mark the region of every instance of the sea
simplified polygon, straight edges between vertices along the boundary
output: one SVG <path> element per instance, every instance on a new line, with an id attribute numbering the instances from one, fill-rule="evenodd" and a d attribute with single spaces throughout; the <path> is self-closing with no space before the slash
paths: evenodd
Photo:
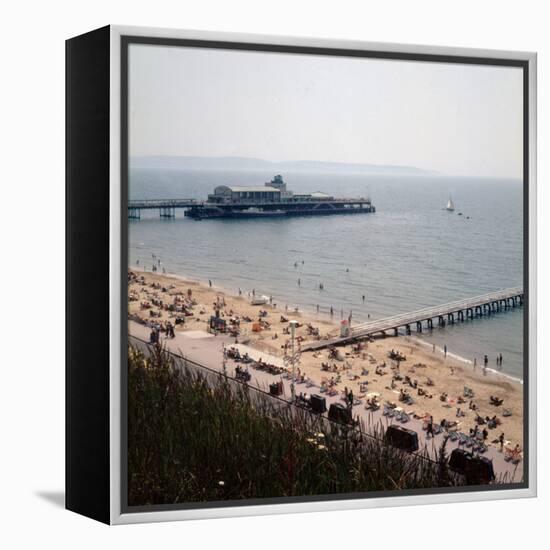
<path id="1" fill-rule="evenodd" d="M 333 308 L 335 320 L 352 316 L 352 324 L 407 312 L 523 284 L 523 204 L 522 181 L 511 179 L 473 178 L 433 175 L 379 175 L 289 172 L 283 175 L 289 189 L 297 193 L 320 191 L 343 197 L 369 196 L 376 207 L 374 214 L 262 219 L 224 219 L 196 221 L 186 217 L 177 209 L 175 219 L 161 219 L 157 210 L 142 211 L 140 220 L 129 220 L 129 265 L 150 268 L 159 261 L 166 272 L 206 281 L 233 292 L 264 294 L 280 306 L 327 313 Z M 489 367 L 518 380 L 523 380 L 523 338 L 524 308 L 519 307 L 494 315 L 438 328 L 415 335 L 428 345 L 446 349 L 458 360 L 482 363 L 485 353 L 489 358 Z M 219 185 L 261 185 L 275 175 L 266 171 L 174 170 L 135 168 L 130 170 L 129 199 L 182 198 L 204 199 Z M 455 208 L 454 213 L 444 209 L 451 195 Z M 502 365 L 497 367 L 496 356 L 503 355 Z"/>

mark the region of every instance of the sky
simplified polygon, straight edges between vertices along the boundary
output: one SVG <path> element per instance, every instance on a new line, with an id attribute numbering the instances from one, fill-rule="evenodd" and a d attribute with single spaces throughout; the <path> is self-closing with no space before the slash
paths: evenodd
<path id="1" fill-rule="evenodd" d="M 450 175 L 521 178 L 523 155 L 522 72 L 520 68 L 257 52 L 250 52 L 132 44 L 129 50 L 129 134 L 130 156 L 231 156 L 259 158 L 272 161 L 304 160 L 413 166 Z"/>

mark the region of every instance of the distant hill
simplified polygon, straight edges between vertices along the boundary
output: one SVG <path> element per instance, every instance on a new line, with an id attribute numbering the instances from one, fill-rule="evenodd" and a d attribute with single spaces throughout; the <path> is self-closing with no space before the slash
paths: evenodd
<path id="1" fill-rule="evenodd" d="M 143 156 L 130 158 L 130 168 L 146 169 L 201 170 L 267 171 L 275 173 L 280 172 L 337 173 L 372 174 L 388 174 L 420 175 L 435 174 L 435 171 L 426 170 L 410 166 L 348 163 L 317 161 L 269 161 L 255 158 L 239 157 L 203 157 L 181 156 Z"/>

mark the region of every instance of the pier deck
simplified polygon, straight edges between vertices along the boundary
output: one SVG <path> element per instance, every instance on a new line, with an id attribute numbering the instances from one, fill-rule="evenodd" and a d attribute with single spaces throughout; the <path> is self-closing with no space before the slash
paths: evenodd
<path id="1" fill-rule="evenodd" d="M 222 202 L 216 203 L 195 199 L 182 199 L 130 200 L 127 206 L 128 218 L 137 220 L 141 218 L 141 211 L 157 209 L 161 218 L 174 218 L 176 209 L 185 209 L 185 215 L 195 219 L 203 219 L 223 217 L 246 217 L 248 209 L 260 210 L 266 214 L 281 212 L 288 216 L 297 215 L 319 215 L 342 214 L 375 213 L 376 209 L 368 198 L 334 198 L 319 200 L 302 200 L 298 199 L 275 201 L 244 200 L 236 202 Z"/>
<path id="2" fill-rule="evenodd" d="M 345 344 L 368 337 L 376 335 L 386 335 L 388 331 L 392 331 L 396 337 L 399 329 L 404 328 L 407 334 L 411 334 L 411 325 L 416 325 L 416 332 L 422 332 L 424 322 L 428 330 L 433 328 L 434 321 L 440 326 L 492 314 L 496 312 L 503 311 L 523 304 L 523 287 L 514 287 L 485 294 L 462 300 L 451 302 L 437 306 L 425 308 L 415 311 L 359 324 L 351 328 L 348 335 L 307 343 L 302 347 L 302 351 L 315 350 Z"/>

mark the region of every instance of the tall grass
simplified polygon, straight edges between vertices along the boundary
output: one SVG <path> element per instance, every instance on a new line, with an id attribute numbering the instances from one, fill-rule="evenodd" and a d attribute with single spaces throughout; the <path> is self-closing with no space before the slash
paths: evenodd
<path id="1" fill-rule="evenodd" d="M 280 403 L 238 384 L 231 383 L 224 378 L 192 371 L 177 363 L 174 357 L 157 346 L 151 348 L 145 353 L 130 345 L 128 355 L 128 501 L 130 506 L 235 499 L 283 497 L 440 487 L 456 483 L 443 465 L 404 453 L 373 438 L 367 438 L 357 430 L 334 425 L 307 412 Z"/>

